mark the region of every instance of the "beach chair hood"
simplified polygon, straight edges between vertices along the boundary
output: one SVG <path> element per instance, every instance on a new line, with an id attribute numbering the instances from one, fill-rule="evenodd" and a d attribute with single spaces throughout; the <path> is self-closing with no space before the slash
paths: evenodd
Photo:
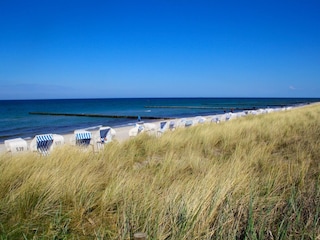
<path id="1" fill-rule="evenodd" d="M 88 146 L 90 143 L 92 136 L 91 132 L 85 131 L 86 130 L 82 131 L 75 131 L 75 135 L 76 145 L 84 146 Z"/>
<path id="2" fill-rule="evenodd" d="M 32 141 L 30 145 L 31 150 L 36 151 L 37 151 L 43 155 L 48 155 L 52 149 L 53 141 L 53 135 L 51 134 L 43 134 L 41 135 L 36 135 Z"/>

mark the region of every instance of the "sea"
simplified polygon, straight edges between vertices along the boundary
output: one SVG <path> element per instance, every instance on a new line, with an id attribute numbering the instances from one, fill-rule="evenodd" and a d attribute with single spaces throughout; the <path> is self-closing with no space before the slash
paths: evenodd
<path id="1" fill-rule="evenodd" d="M 32 138 L 36 135 L 49 133 L 62 134 L 72 133 L 75 129 L 93 129 L 102 126 L 119 127 L 124 126 L 133 125 L 140 119 L 146 122 L 151 122 L 157 119 L 168 118 L 182 118 L 220 114 L 227 112 L 237 112 L 265 108 L 282 108 L 292 106 L 304 105 L 316 102 L 320 102 L 320 98 L 115 98 L 109 99 L 54 99 L 46 100 L 0 100 L 0 144 L 6 140 L 20 137 L 26 139 Z"/>

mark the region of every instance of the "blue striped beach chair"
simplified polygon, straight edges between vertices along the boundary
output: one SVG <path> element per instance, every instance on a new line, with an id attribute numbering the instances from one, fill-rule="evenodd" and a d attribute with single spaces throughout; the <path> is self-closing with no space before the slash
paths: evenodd
<path id="1" fill-rule="evenodd" d="M 163 134 L 167 129 L 168 127 L 168 122 L 167 121 L 164 121 L 160 122 L 160 127 L 158 131 L 157 132 L 158 136 L 159 135 Z"/>
<path id="2" fill-rule="evenodd" d="M 41 154 L 45 156 L 49 154 L 52 149 L 53 145 L 53 135 L 51 134 L 43 134 L 41 135 L 36 135 L 33 141 L 32 145 L 34 145 L 33 150 L 35 150 L 39 152 Z"/>
<path id="3" fill-rule="evenodd" d="M 75 136 L 76 145 L 79 146 L 86 147 L 90 145 L 91 140 L 92 136 L 91 132 L 90 132 L 83 130 L 77 130 L 74 132 Z"/>

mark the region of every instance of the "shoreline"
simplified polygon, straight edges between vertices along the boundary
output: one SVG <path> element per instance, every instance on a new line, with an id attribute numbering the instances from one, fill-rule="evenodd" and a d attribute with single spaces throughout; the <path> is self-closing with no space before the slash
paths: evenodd
<path id="1" fill-rule="evenodd" d="M 130 138 L 128 133 L 129 131 L 133 126 L 127 126 L 125 127 L 119 127 L 113 128 L 116 132 L 116 134 L 114 138 L 114 140 L 119 141 L 120 143 Z M 65 144 L 73 145 L 72 144 L 71 140 L 74 138 L 74 133 L 72 132 L 70 133 L 62 134 L 58 134 L 64 137 Z M 4 154 L 8 152 L 7 151 L 4 142 L 2 143 L 0 143 L 0 154 Z M 30 138 L 26 139 L 23 139 L 27 141 L 28 147 L 29 147 L 31 142 L 33 139 L 34 138 Z M 30 151 L 30 150 L 31 149 L 27 150 Z"/>
<path id="2" fill-rule="evenodd" d="M 129 125 L 110 127 L 116 131 L 116 135 L 114 136 L 113 140 L 117 141 L 121 143 L 131 138 L 133 138 L 129 136 L 129 131 L 133 128 L 134 128 L 137 122 Z M 188 119 L 192 120 L 197 117 L 185 117 L 187 118 L 183 118 L 161 119 L 156 120 L 142 121 L 146 124 L 150 123 L 155 125 L 156 126 L 155 133 L 160 129 L 160 123 L 164 121 L 169 121 L 167 122 L 173 121 L 177 122 L 181 119 Z M 64 137 L 65 144 L 73 145 L 72 144 L 72 140 L 74 137 L 74 133 L 72 132 L 68 132 L 70 133 L 58 134 Z M 0 142 L 0 154 L 11 153 L 6 151 L 6 148 L 4 142 Z M 99 127 L 93 129 L 90 127 L 86 128 L 82 129 L 93 133 L 97 131 Z M 217 114 L 219 115 L 214 115 L 202 116 L 208 119 L 210 119 L 214 117 L 222 116 L 224 114 Z M 31 142 L 34 138 L 22 138 L 27 141 L 28 147 L 29 147 Z M 107 127 L 109 126 L 105 126 L 103 127 Z M 80 129 L 76 129 L 74 130 L 78 130 Z M 5 140 L 9 140 L 11 139 L 7 139 Z"/>
<path id="3" fill-rule="evenodd" d="M 210 123 L 215 118 L 220 118 L 220 120 L 220 121 L 224 121 L 227 119 L 221 119 L 226 117 L 229 113 L 232 117 L 232 115 L 236 118 L 248 115 L 252 115 L 265 114 L 271 112 L 282 111 L 299 108 L 316 104 L 320 104 L 320 103 L 314 103 L 297 106 L 292 107 L 282 108 L 274 109 L 276 108 L 259 109 L 251 111 L 243 111 L 234 113 L 230 112 L 222 114 L 209 115 L 205 115 L 201 116 L 206 119 L 205 123 Z M 113 139 L 121 143 L 133 137 L 129 137 L 129 131 L 135 126 L 135 122 L 131 125 L 111 127 L 117 132 Z M 195 116 L 191 117 L 179 118 L 166 119 L 166 118 L 154 120 L 144 121 L 144 123 L 151 123 L 156 125 L 155 133 L 160 129 L 160 123 L 164 121 L 170 122 L 171 121 L 175 121 L 175 123 L 182 119 L 191 120 L 194 122 L 196 118 L 200 116 Z M 73 132 L 63 134 L 58 134 L 64 137 L 65 144 L 72 144 L 72 139 L 75 137 Z M 5 146 L 4 142 L 0 142 L 0 154 L 8 153 Z M 34 138 L 23 139 L 26 140 L 29 148 L 31 142 Z M 94 129 L 86 128 L 82 129 L 87 130 L 93 133 L 99 129 Z M 252 112 L 246 115 L 245 112 Z M 252 113 L 256 111 L 258 113 Z M 5 139 L 8 140 L 10 139 Z"/>
<path id="4" fill-rule="evenodd" d="M 191 118 L 197 116 L 204 116 L 217 115 L 231 112 L 235 113 L 238 112 L 270 108 L 276 108 L 295 107 L 301 105 L 307 105 L 316 101 L 320 103 L 320 98 L 316 99 L 310 98 L 296 98 L 292 99 L 286 98 L 172 98 L 167 98 L 159 99 L 155 98 L 135 99 L 126 98 L 124 99 L 81 99 L 69 100 L 65 102 L 58 99 L 47 100 L 21 101 L 11 101 L 5 102 L 1 105 L 2 121 L 0 121 L 1 129 L 0 144 L 9 139 L 21 138 L 27 140 L 34 138 L 34 136 L 49 133 L 63 135 L 69 134 L 78 129 L 86 129 L 90 130 L 103 126 L 108 126 L 114 128 L 122 127 L 130 125 L 134 125 L 139 117 L 146 122 L 151 122 L 164 119 Z"/>

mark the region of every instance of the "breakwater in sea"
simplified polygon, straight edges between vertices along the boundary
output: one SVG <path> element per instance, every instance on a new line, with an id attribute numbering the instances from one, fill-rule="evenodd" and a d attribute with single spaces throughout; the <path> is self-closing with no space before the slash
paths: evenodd
<path id="1" fill-rule="evenodd" d="M 113 115 L 99 114 L 81 113 L 63 113 L 45 112 L 29 112 L 30 115 L 41 115 L 60 116 L 66 116 L 87 117 L 106 118 L 119 118 L 138 119 L 150 119 L 154 120 L 165 119 L 173 119 L 169 117 L 163 117 L 149 116 L 123 115 Z"/>
<path id="2" fill-rule="evenodd" d="M 300 98 L 121 98 L 117 99 L 62 99 L 40 100 L 0 100 L 0 142 L 16 137 L 31 138 L 39 134 L 51 133 L 64 134 L 72 132 L 76 129 L 90 128 L 97 126 L 104 126 L 117 127 L 130 125 L 134 125 L 137 121 L 139 116 L 144 121 L 151 121 L 161 119 L 212 115 L 226 112 L 235 111 L 234 112 L 264 108 L 275 108 L 301 105 L 316 102 L 320 102 L 320 99 Z"/>
<path id="3" fill-rule="evenodd" d="M 242 111 L 255 110 L 258 108 L 254 107 L 233 107 L 235 106 L 228 107 L 224 107 L 218 106 L 220 107 L 206 106 L 146 106 L 144 107 L 149 109 L 152 108 L 160 108 L 177 109 L 191 109 L 208 110 L 212 110 L 219 111 L 217 110 L 226 111 L 228 110 L 233 111 Z"/>

